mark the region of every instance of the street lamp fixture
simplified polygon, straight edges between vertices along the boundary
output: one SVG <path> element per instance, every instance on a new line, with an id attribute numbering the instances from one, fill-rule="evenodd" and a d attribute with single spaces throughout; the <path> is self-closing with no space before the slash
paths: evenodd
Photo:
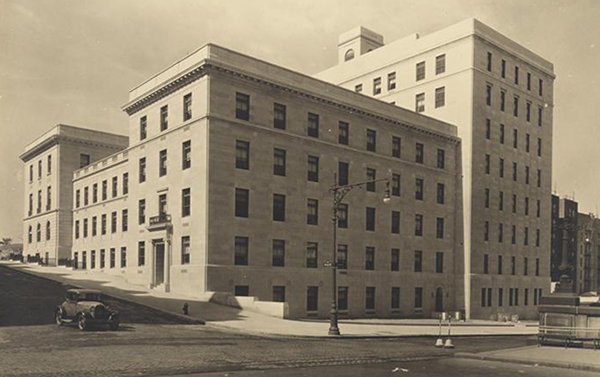
<path id="1" fill-rule="evenodd" d="M 342 201 L 349 192 L 355 188 L 361 188 L 368 184 L 386 181 L 385 195 L 382 201 L 387 204 L 391 202 L 390 191 L 390 178 L 388 177 L 382 179 L 370 180 L 351 184 L 339 185 L 337 179 L 337 174 L 334 173 L 334 184 L 330 187 L 329 191 L 332 195 L 332 212 L 333 234 L 333 241 L 332 260 L 330 263 L 326 263 L 325 267 L 331 267 L 332 271 L 332 296 L 330 316 L 330 327 L 327 335 L 340 335 L 338 324 L 338 314 L 337 297 L 338 293 L 337 280 L 337 238 L 338 216 L 339 208 Z"/>

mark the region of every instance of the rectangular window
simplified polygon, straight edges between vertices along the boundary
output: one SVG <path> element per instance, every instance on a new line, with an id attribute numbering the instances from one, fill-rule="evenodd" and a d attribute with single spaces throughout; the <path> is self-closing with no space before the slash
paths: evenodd
<path id="1" fill-rule="evenodd" d="M 191 140 L 188 140 L 182 143 L 182 171 L 191 167 Z"/>
<path id="2" fill-rule="evenodd" d="M 373 247 L 367 246 L 365 250 L 365 269 L 368 270 L 374 270 L 375 268 L 375 248 Z"/>
<path id="3" fill-rule="evenodd" d="M 445 185 L 442 183 L 437 183 L 437 193 L 436 198 L 437 204 L 444 204 L 445 202 Z"/>
<path id="4" fill-rule="evenodd" d="M 503 259 L 502 255 L 498 255 L 498 274 L 501 275 L 502 275 L 503 271 Z"/>
<path id="5" fill-rule="evenodd" d="M 502 78 L 506 78 L 506 62 L 503 58 L 501 61 L 501 76 Z"/>
<path id="6" fill-rule="evenodd" d="M 307 132 L 308 136 L 319 138 L 319 115 L 312 113 L 308 113 L 308 125 Z"/>
<path id="7" fill-rule="evenodd" d="M 539 276 L 540 268 L 540 259 L 538 258 L 536 258 L 535 267 L 535 276 Z"/>
<path id="8" fill-rule="evenodd" d="M 190 236 L 182 236 L 181 239 L 181 264 L 189 264 L 190 262 Z"/>
<path id="9" fill-rule="evenodd" d="M 285 292 L 285 286 L 273 286 L 272 290 L 272 294 L 273 302 L 284 302 L 286 301 Z"/>
<path id="10" fill-rule="evenodd" d="M 318 291 L 319 287 L 317 286 L 311 286 L 307 287 L 307 312 L 314 312 L 318 311 Z"/>
<path id="11" fill-rule="evenodd" d="M 344 244 L 338 244 L 337 249 L 337 268 L 340 269 L 347 269 L 348 251 L 348 246 Z"/>
<path id="12" fill-rule="evenodd" d="M 52 170 L 52 157 L 53 156 L 49 155 L 47 157 L 47 174 L 50 175 Z"/>
<path id="13" fill-rule="evenodd" d="M 146 181 L 146 158 L 144 157 L 139 159 L 139 183 L 142 183 Z"/>
<path id="14" fill-rule="evenodd" d="M 159 151 L 159 176 L 165 176 L 167 173 L 167 151 L 166 149 Z"/>
<path id="15" fill-rule="evenodd" d="M 115 211 L 111 213 L 111 233 L 116 233 L 117 229 L 117 212 Z"/>
<path id="16" fill-rule="evenodd" d="M 435 89 L 435 108 L 437 108 L 445 106 L 445 87 L 440 87 Z"/>
<path id="17" fill-rule="evenodd" d="M 116 176 L 112 178 L 112 197 L 115 198 L 118 194 L 118 176 L 117 178 Z M 87 188 L 86 186 L 86 190 L 87 192 Z M 87 195 L 86 193 L 86 197 L 87 199 Z"/>
<path id="18" fill-rule="evenodd" d="M 513 245 L 516 244 L 516 226 L 514 225 L 512 226 L 511 235 L 511 242 Z"/>
<path id="19" fill-rule="evenodd" d="M 306 267 L 309 268 L 318 268 L 318 244 L 314 242 L 307 242 L 306 245 Z"/>
<path id="20" fill-rule="evenodd" d="M 285 130 L 286 128 L 286 106 L 278 103 L 274 103 L 274 113 L 273 126 L 278 129 Z"/>
<path id="21" fill-rule="evenodd" d="M 236 118 L 239 119 L 248 121 L 250 116 L 250 99 L 249 95 L 242 93 L 236 92 Z"/>
<path id="22" fill-rule="evenodd" d="M 160 130 L 163 131 L 167 129 L 168 127 L 168 106 L 166 105 L 160 108 Z"/>
<path id="23" fill-rule="evenodd" d="M 541 214 L 541 203 L 539 199 L 538 199 L 536 203 L 536 217 L 538 217 L 539 218 Z"/>
<path id="24" fill-rule="evenodd" d="M 100 267 L 101 269 L 105 268 L 106 260 L 106 256 L 105 249 L 101 249 L 100 252 Z"/>
<path id="25" fill-rule="evenodd" d="M 499 177 L 502 178 L 504 177 L 504 160 L 505 159 L 501 158 L 499 160 Z"/>
<path id="26" fill-rule="evenodd" d="M 542 107 L 538 107 L 538 126 L 542 126 L 542 119 L 543 109 Z"/>
<path id="27" fill-rule="evenodd" d="M 145 223 L 145 199 L 140 199 L 138 205 L 138 222 L 140 225 Z"/>
<path id="28" fill-rule="evenodd" d="M 85 239 L 88 235 L 88 220 L 87 218 L 83 220 L 83 236 Z"/>
<path id="29" fill-rule="evenodd" d="M 527 101 L 526 104 L 526 121 L 529 122 L 530 122 L 531 118 L 531 102 Z"/>
<path id="30" fill-rule="evenodd" d="M 147 118 L 148 117 L 144 116 L 140 118 L 140 140 L 143 140 L 147 138 Z"/>
<path id="31" fill-rule="evenodd" d="M 416 81 L 419 81 L 425 79 L 425 70 L 426 66 L 425 65 L 425 61 L 423 61 L 416 64 Z"/>
<path id="32" fill-rule="evenodd" d="M 443 149 L 439 149 L 438 147 L 437 152 L 437 167 L 441 169 L 445 169 L 445 150 Z"/>
<path id="33" fill-rule="evenodd" d="M 485 208 L 489 208 L 490 204 L 490 190 L 489 188 L 485 188 L 484 206 Z"/>
<path id="34" fill-rule="evenodd" d="M 500 95 L 500 109 L 503 113 L 505 111 L 506 103 L 506 92 L 503 90 L 501 90 Z"/>
<path id="35" fill-rule="evenodd" d="M 42 190 L 38 190 L 37 203 L 37 213 L 41 213 L 42 203 Z"/>
<path id="36" fill-rule="evenodd" d="M 398 174 L 392 174 L 392 185 L 391 194 L 394 196 L 400 196 L 401 194 L 401 176 Z"/>
<path id="37" fill-rule="evenodd" d="M 414 303 L 415 307 L 415 311 L 419 312 L 422 311 L 423 303 L 423 288 L 421 287 L 415 287 L 414 292 L 415 290 Z"/>
<path id="38" fill-rule="evenodd" d="M 91 250 L 90 261 L 90 267 L 91 269 L 95 269 L 96 265 L 96 252 L 95 250 Z"/>
<path id="39" fill-rule="evenodd" d="M 505 126 L 504 124 L 500 124 L 500 143 L 503 144 L 504 144 L 505 140 Z"/>
<path id="40" fill-rule="evenodd" d="M 342 203 L 340 203 L 338 209 L 337 213 L 338 215 L 338 228 L 348 228 L 348 204 Z"/>
<path id="41" fill-rule="evenodd" d="M 501 307 L 503 306 L 503 288 L 499 288 L 498 291 L 498 306 Z"/>
<path id="42" fill-rule="evenodd" d="M 121 247 L 120 256 L 120 266 L 121 268 L 125 268 L 127 264 L 127 252 L 126 247 Z"/>
<path id="43" fill-rule="evenodd" d="M 513 256 L 511 258 L 511 275 L 516 275 L 516 258 L 517 257 Z"/>
<path id="44" fill-rule="evenodd" d="M 528 72 L 527 75 L 527 90 L 530 91 L 531 89 L 531 73 Z"/>
<path id="45" fill-rule="evenodd" d="M 400 308 L 400 287 L 392 287 L 391 290 L 391 310 L 394 311 L 398 311 Z"/>
<path id="46" fill-rule="evenodd" d="M 92 236 L 96 236 L 97 234 L 97 217 L 95 216 L 93 217 L 92 218 Z"/>
<path id="47" fill-rule="evenodd" d="M 399 271 L 400 269 L 400 250 L 392 247 L 391 252 L 391 271 Z"/>
<path id="48" fill-rule="evenodd" d="M 122 232 L 124 232 L 128 231 L 128 209 L 123 209 L 122 212 Z"/>
<path id="49" fill-rule="evenodd" d="M 525 197 L 524 204 L 524 215 L 527 216 L 529 215 L 529 197 Z"/>
<path id="50" fill-rule="evenodd" d="M 316 199 L 309 199 L 311 198 L 307 199 L 307 224 L 310 225 L 318 225 L 318 200 Z"/>
<path id="51" fill-rule="evenodd" d="M 89 188 L 86 186 L 84 189 L 83 201 L 86 206 L 89 204 Z"/>
<path id="52" fill-rule="evenodd" d="M 519 98 L 518 96 L 514 96 L 513 115 L 516 117 L 518 117 L 518 110 L 519 102 Z"/>
<path id="53" fill-rule="evenodd" d="M 145 264 L 145 242 L 143 241 L 139 241 L 138 246 L 138 266 L 144 266 Z"/>
<path id="54" fill-rule="evenodd" d="M 490 119 L 486 119 L 486 125 L 485 136 L 487 140 L 490 140 L 491 138 L 491 121 Z"/>
<path id="55" fill-rule="evenodd" d="M 515 128 L 513 131 L 513 148 L 517 149 L 518 147 L 518 129 Z"/>
<path id="56" fill-rule="evenodd" d="M 425 110 L 425 93 L 420 93 L 415 96 L 415 111 L 418 113 L 424 112 Z"/>
<path id="57" fill-rule="evenodd" d="M 488 254 L 484 254 L 483 265 L 483 272 L 484 274 L 488 274 L 489 272 L 489 256 Z"/>
<path id="58" fill-rule="evenodd" d="M 159 215 L 163 216 L 167 214 L 167 194 L 160 194 L 158 198 L 158 211 Z"/>
<path id="59" fill-rule="evenodd" d="M 436 75 L 441 74 L 445 72 L 446 64 L 446 58 L 445 54 L 440 55 L 436 56 Z"/>
<path id="60" fill-rule="evenodd" d="M 366 149 L 369 151 L 375 152 L 376 150 L 376 132 L 375 130 L 367 129 L 366 132 Z"/>
<path id="61" fill-rule="evenodd" d="M 528 132 L 526 135 L 526 152 L 529 153 L 530 151 L 530 135 Z"/>
<path id="62" fill-rule="evenodd" d="M 362 92 L 363 86 L 362 84 L 358 84 L 356 85 L 355 86 L 355 92 L 360 93 Z"/>
<path id="63" fill-rule="evenodd" d="M 116 252 L 115 248 L 110 248 L 110 268 L 115 268 L 116 262 Z"/>
<path id="64" fill-rule="evenodd" d="M 249 237 L 241 237 L 235 236 L 234 263 L 236 265 L 248 265 L 249 245 Z"/>
<path id="65" fill-rule="evenodd" d="M 530 167 L 528 166 L 526 166 L 525 169 L 525 182 L 528 186 L 530 181 L 529 179 L 530 173 L 529 175 L 530 171 Z"/>
<path id="66" fill-rule="evenodd" d="M 539 95 L 542 96 L 543 94 L 543 81 L 540 77 L 539 82 Z"/>
<path id="67" fill-rule="evenodd" d="M 285 212 L 286 200 L 286 196 L 281 194 L 273 194 L 273 221 L 285 221 Z"/>
<path id="68" fill-rule="evenodd" d="M 234 296 L 243 297 L 248 297 L 250 293 L 249 292 L 249 286 L 247 285 L 236 285 L 234 288 Z"/>
<path id="69" fill-rule="evenodd" d="M 338 142 L 339 144 L 348 145 L 349 143 L 349 124 L 345 122 L 339 121 L 338 126 L 338 131 L 339 129 L 338 136 Z"/>
<path id="70" fill-rule="evenodd" d="M 499 224 L 498 227 L 498 241 L 499 243 L 503 243 L 503 224 Z"/>
<path id="71" fill-rule="evenodd" d="M 536 247 L 540 247 L 540 229 L 536 229 L 536 244 L 535 242 Z"/>
<path id="72" fill-rule="evenodd" d="M 249 218 L 249 190 L 245 189 L 237 188 L 235 190 L 235 217 Z"/>
<path id="73" fill-rule="evenodd" d="M 103 201 L 107 200 L 107 196 L 108 184 L 107 180 L 103 180 L 102 183 L 102 199 Z"/>
<path id="74" fill-rule="evenodd" d="M 442 252 L 436 252 L 436 273 L 443 273 L 444 271 L 444 253 Z"/>
<path id="75" fill-rule="evenodd" d="M 487 52 L 487 71 L 492 72 L 492 54 L 491 52 Z"/>
<path id="76" fill-rule="evenodd" d="M 374 311 L 375 309 L 375 287 L 366 287 L 366 291 L 365 295 L 366 295 L 365 307 L 367 311 Z"/>
<path id="77" fill-rule="evenodd" d="M 377 95 L 381 93 L 381 77 L 379 77 L 373 79 L 373 95 Z"/>
<path id="78" fill-rule="evenodd" d="M 416 200 L 420 200 L 422 201 L 424 197 L 424 180 L 421 178 L 416 178 L 415 181 L 415 198 Z"/>
<path id="79" fill-rule="evenodd" d="M 34 171 L 34 167 L 35 166 L 31 165 L 29 167 L 29 182 L 32 182 L 33 181 Z"/>
<path id="80" fill-rule="evenodd" d="M 518 85 L 519 83 L 519 68 L 520 67 L 516 66 L 514 68 L 514 81 L 515 85 Z"/>
<path id="81" fill-rule="evenodd" d="M 369 231 L 375 231 L 375 223 L 376 209 L 371 207 L 366 207 L 366 230 Z"/>
<path id="82" fill-rule="evenodd" d="M 186 121 L 192 118 L 192 93 L 189 93 L 183 97 L 183 121 Z"/>
<path id="83" fill-rule="evenodd" d="M 277 267 L 285 267 L 285 240 L 275 239 L 272 242 L 272 266 Z"/>
<path id="84" fill-rule="evenodd" d="M 182 190 L 182 217 L 185 217 L 190 216 L 191 212 L 191 190 L 190 188 L 186 188 Z"/>
<path id="85" fill-rule="evenodd" d="M 415 161 L 418 163 L 424 163 L 424 146 L 422 143 L 418 143 L 418 141 L 415 145 Z"/>
<path id="86" fill-rule="evenodd" d="M 517 181 L 517 170 L 518 172 L 517 163 L 515 162 L 513 162 L 512 169 L 512 175 L 513 181 Z"/>
<path id="87" fill-rule="evenodd" d="M 400 232 L 400 212 L 398 211 L 392 211 L 391 214 L 391 233 L 394 234 L 399 234 Z"/>
<path id="88" fill-rule="evenodd" d="M 539 168 L 537 171 L 537 187 L 541 187 L 541 171 Z"/>
<path id="89" fill-rule="evenodd" d="M 347 185 L 349 181 L 349 163 L 343 162 L 339 161 L 341 162 L 338 162 L 338 185 L 343 186 L 343 185 Z"/>
<path id="90" fill-rule="evenodd" d="M 524 276 L 527 276 L 528 274 L 528 258 L 526 257 L 524 257 L 524 266 L 523 264 L 524 270 Z"/>
<path id="91" fill-rule="evenodd" d="M 106 234 L 107 230 L 107 216 L 106 214 L 102 214 L 101 217 L 101 234 L 104 235 Z"/>
<path id="92" fill-rule="evenodd" d="M 491 98 L 492 86 L 491 84 L 487 84 L 486 87 L 486 104 L 487 106 L 491 106 Z"/>
<path id="93" fill-rule="evenodd" d="M 390 72 L 392 73 L 388 73 L 387 80 L 388 78 L 388 90 L 394 90 L 396 87 L 396 72 Z"/>
<path id="94" fill-rule="evenodd" d="M 236 140 L 236 169 L 242 169 L 249 170 L 250 152 L 249 145 L 250 143 L 246 141 Z"/>
<path id="95" fill-rule="evenodd" d="M 414 272 L 422 272 L 422 251 L 418 250 L 414 252 Z"/>
<path id="96" fill-rule="evenodd" d="M 319 157 L 309 155 L 308 157 L 307 176 L 307 180 L 313 182 L 318 182 L 319 180 Z"/>
<path id="97" fill-rule="evenodd" d="M 541 138 L 538 138 L 537 141 L 537 154 L 540 158 L 542 154 L 542 142 Z"/>
<path id="98" fill-rule="evenodd" d="M 48 186 L 47 189 L 47 196 L 46 207 L 46 211 L 49 211 L 51 208 L 51 199 L 52 197 L 51 186 Z M 86 192 L 88 188 L 86 186 Z M 86 197 L 87 199 L 87 194 Z"/>
<path id="99" fill-rule="evenodd" d="M 373 192 L 377 191 L 376 190 L 376 182 L 372 182 L 376 180 L 376 170 L 371 168 L 367 168 L 366 171 L 366 179 L 368 182 L 366 185 L 366 191 Z"/>
<path id="100" fill-rule="evenodd" d="M 436 238 L 441 239 L 445 238 L 444 237 L 444 218 L 442 218 L 438 217 L 436 221 Z"/>
<path id="101" fill-rule="evenodd" d="M 486 288 L 482 287 L 481 290 L 481 302 L 480 300 L 481 307 L 485 307 L 486 305 Z"/>
<path id="102" fill-rule="evenodd" d="M 518 195 L 514 194 L 512 196 L 512 212 L 515 213 L 517 212 L 517 196 Z"/>
<path id="103" fill-rule="evenodd" d="M 401 138 L 396 136 L 392 136 L 392 156 L 395 157 L 400 158 L 401 156 Z"/>
<path id="104" fill-rule="evenodd" d="M 421 214 L 415 214 L 415 236 L 422 236 L 423 234 L 423 215 Z"/>
<path id="105" fill-rule="evenodd" d="M 286 174 L 286 151 L 282 149 L 276 148 L 274 148 L 273 157 L 273 174 L 276 175 L 281 176 L 285 176 Z"/>

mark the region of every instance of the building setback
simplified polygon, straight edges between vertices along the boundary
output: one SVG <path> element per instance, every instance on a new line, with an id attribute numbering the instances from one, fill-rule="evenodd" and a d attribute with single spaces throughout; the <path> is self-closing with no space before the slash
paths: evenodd
<path id="1" fill-rule="evenodd" d="M 422 37 L 414 34 L 384 46 L 382 35 L 361 27 L 340 35 L 338 47 L 339 64 L 320 73 L 316 77 L 381 100 L 457 125 L 463 146 L 464 197 L 465 281 L 467 311 L 473 318 L 490 318 L 501 314 L 518 315 L 522 318 L 537 318 L 536 298 L 550 290 L 550 198 L 552 143 L 553 65 L 549 62 L 475 19 L 470 19 Z"/>
<path id="2" fill-rule="evenodd" d="M 259 300 L 283 302 L 288 317 L 328 316 L 331 297 L 331 271 L 325 264 L 333 258 L 330 186 L 334 184 L 334 174 L 340 184 L 390 177 L 391 203 L 384 204 L 385 182 L 350 192 L 339 215 L 338 244 L 338 301 L 341 314 L 349 317 L 374 316 L 431 316 L 435 311 L 464 309 L 462 229 L 461 143 L 454 126 L 209 43 L 131 90 L 129 102 L 122 108 L 129 114 L 129 147 L 74 172 L 73 244 L 72 255 L 79 267 L 124 276 L 128 281 L 156 289 L 205 297 L 216 292 L 239 296 L 256 296 Z M 88 192 L 89 198 L 77 201 L 77 195 Z"/>

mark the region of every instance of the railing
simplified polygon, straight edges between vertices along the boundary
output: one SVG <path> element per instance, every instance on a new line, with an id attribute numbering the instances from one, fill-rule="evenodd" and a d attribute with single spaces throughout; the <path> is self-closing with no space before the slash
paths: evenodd
<path id="1" fill-rule="evenodd" d="M 149 222 L 149 226 L 161 225 L 171 223 L 171 215 L 169 215 L 165 213 L 161 213 L 157 216 L 150 217 Z"/>

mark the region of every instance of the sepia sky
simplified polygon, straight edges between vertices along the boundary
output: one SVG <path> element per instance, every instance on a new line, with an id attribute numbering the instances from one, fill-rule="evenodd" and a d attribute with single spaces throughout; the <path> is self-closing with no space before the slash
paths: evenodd
<path id="1" fill-rule="evenodd" d="M 554 90 L 553 190 L 562 195 L 576 196 L 581 212 L 598 212 L 600 202 L 600 1 L 592 0 L 388 0 L 376 1 L 354 0 L 276 0 L 268 1 L 252 0 L 170 0 L 166 1 L 136 0 L 0 0 L 0 237 L 12 237 L 15 242 L 22 242 L 23 192 L 23 165 L 19 158 L 26 144 L 59 122 L 123 134 L 127 134 L 127 116 L 119 109 L 127 100 L 129 89 L 173 62 L 206 43 L 211 42 L 308 74 L 313 74 L 337 63 L 337 35 L 360 24 L 384 35 L 386 43 L 415 32 L 424 35 L 470 17 L 474 17 L 554 63 L 556 78 Z"/>

